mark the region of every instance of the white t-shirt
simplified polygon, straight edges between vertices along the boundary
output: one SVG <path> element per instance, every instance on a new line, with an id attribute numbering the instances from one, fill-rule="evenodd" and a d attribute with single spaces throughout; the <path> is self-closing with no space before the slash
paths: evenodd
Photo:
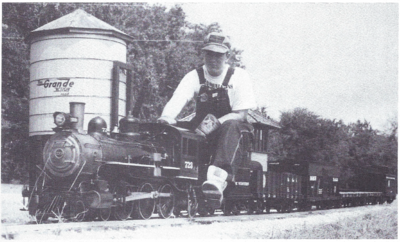
<path id="1" fill-rule="evenodd" d="M 197 97 L 201 86 L 197 71 L 193 70 L 185 75 L 175 91 L 172 97 L 165 107 L 160 118 L 172 124 L 176 123 L 175 119 L 179 114 L 183 108 L 192 98 Z M 252 82 L 247 72 L 241 68 L 235 68 L 235 71 L 228 84 L 228 94 L 232 111 L 251 109 L 257 108 L 257 105 L 253 92 Z M 207 83 L 205 84 L 216 88 L 221 86 L 228 70 L 229 66 L 227 64 L 220 76 L 216 77 L 209 75 L 205 65 L 203 67 L 204 71 L 204 75 Z"/>

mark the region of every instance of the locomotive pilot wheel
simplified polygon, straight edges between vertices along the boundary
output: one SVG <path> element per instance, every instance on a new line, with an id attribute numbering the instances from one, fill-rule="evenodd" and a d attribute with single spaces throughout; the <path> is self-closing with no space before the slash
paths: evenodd
<path id="1" fill-rule="evenodd" d="M 37 223 L 40 224 L 46 221 L 46 220 L 50 217 L 46 214 L 45 209 L 37 209 L 35 213 L 35 218 Z"/>
<path id="2" fill-rule="evenodd" d="M 84 220 L 86 213 L 89 210 L 86 210 L 84 203 L 82 200 L 79 200 L 74 203 L 76 204 L 73 204 L 74 220 L 78 222 L 82 222 Z"/>

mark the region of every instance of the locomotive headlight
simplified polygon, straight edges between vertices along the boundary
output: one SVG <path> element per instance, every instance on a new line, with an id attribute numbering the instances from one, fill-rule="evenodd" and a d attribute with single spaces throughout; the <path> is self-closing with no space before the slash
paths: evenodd
<path id="1" fill-rule="evenodd" d="M 71 114 L 62 112 L 56 112 L 54 113 L 53 114 L 54 122 L 58 128 L 71 128 L 72 123 L 77 123 L 79 118 L 71 116 Z"/>
<path id="2" fill-rule="evenodd" d="M 58 112 L 60 113 L 55 113 L 54 116 L 54 123 L 58 126 L 63 126 L 65 123 L 67 119 L 66 115 L 67 114 L 63 113 Z"/>

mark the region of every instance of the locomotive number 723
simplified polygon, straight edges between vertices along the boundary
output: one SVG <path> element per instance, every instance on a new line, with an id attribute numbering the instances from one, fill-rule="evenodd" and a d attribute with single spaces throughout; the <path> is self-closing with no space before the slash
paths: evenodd
<path id="1" fill-rule="evenodd" d="M 185 161 L 185 168 L 189 169 L 193 169 L 193 162 L 189 161 Z"/>

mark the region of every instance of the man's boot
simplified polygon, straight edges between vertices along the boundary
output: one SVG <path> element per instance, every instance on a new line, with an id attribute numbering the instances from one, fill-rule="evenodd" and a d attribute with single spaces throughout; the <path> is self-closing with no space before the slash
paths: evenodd
<path id="1" fill-rule="evenodd" d="M 224 170 L 218 167 L 212 165 L 208 167 L 207 176 L 207 181 L 205 181 L 202 185 L 202 190 L 205 197 L 209 206 L 214 209 L 221 207 L 223 199 L 223 192 L 227 185 L 227 181 L 226 180 L 228 176 L 228 173 Z"/>

